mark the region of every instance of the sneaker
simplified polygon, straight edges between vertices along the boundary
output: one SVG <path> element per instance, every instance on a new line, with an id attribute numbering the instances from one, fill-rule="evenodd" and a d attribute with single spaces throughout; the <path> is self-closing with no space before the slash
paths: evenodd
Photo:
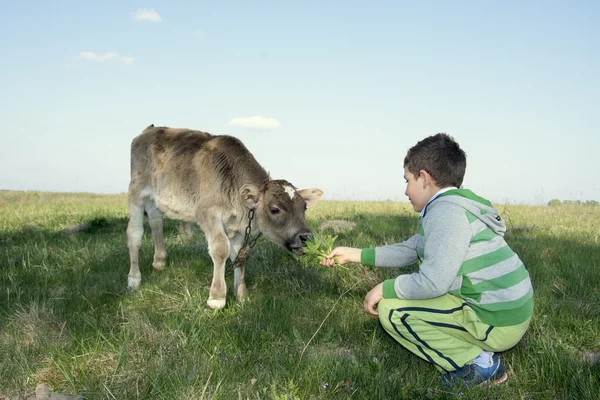
<path id="1" fill-rule="evenodd" d="M 507 377 L 502 361 L 497 354 L 492 354 L 492 365 L 487 368 L 474 364 L 468 364 L 457 370 L 446 374 L 442 378 L 442 382 L 444 386 L 449 387 L 461 384 L 471 387 L 478 386 L 484 387 L 501 384 L 506 381 Z"/>

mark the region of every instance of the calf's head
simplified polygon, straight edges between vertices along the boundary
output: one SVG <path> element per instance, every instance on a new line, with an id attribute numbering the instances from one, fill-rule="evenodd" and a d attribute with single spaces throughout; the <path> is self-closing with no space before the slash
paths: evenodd
<path id="1" fill-rule="evenodd" d="M 297 190 L 292 184 L 284 180 L 270 180 L 260 188 L 251 184 L 246 184 L 241 188 L 240 193 L 245 205 L 256 210 L 255 216 L 260 231 L 273 242 L 291 251 L 297 255 L 301 255 L 307 239 L 312 236 L 312 232 L 308 229 L 305 219 L 305 211 L 319 200 L 324 193 L 318 188 Z"/>

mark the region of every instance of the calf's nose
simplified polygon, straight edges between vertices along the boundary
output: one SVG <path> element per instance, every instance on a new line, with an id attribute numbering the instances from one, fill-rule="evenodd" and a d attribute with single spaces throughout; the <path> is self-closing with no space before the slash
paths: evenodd
<path id="1" fill-rule="evenodd" d="M 302 243 L 306 243 L 307 239 L 314 240 L 314 237 L 312 232 L 304 232 L 298 234 L 298 237 Z"/>

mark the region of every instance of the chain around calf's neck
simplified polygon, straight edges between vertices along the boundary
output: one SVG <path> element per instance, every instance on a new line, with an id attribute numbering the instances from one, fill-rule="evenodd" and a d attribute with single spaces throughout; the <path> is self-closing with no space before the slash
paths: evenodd
<path id="1" fill-rule="evenodd" d="M 225 276 L 229 275 L 234 269 L 238 267 L 242 260 L 245 260 L 247 254 L 250 249 L 254 247 L 256 243 L 262 234 L 260 231 L 251 241 L 249 240 L 251 232 L 252 226 L 251 228 L 252 221 L 255 215 L 255 209 L 250 209 L 248 213 L 248 224 L 245 230 L 244 238 L 244 242 L 243 246 L 239 250 L 235 260 L 226 267 Z"/>

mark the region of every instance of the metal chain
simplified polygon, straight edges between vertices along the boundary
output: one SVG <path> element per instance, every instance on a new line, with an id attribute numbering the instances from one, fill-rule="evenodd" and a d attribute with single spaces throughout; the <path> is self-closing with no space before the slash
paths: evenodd
<path id="1" fill-rule="evenodd" d="M 262 234 L 261 232 L 254 238 L 250 242 L 249 239 L 251 231 L 251 224 L 254 217 L 255 211 L 254 209 L 250 209 L 248 213 L 248 224 L 245 230 L 244 243 L 240 249 L 237 255 L 235 260 L 227 265 L 225 271 L 225 276 L 229 276 L 236 267 L 238 267 L 241 262 L 246 259 L 247 254 L 251 248 L 253 248 Z"/>

